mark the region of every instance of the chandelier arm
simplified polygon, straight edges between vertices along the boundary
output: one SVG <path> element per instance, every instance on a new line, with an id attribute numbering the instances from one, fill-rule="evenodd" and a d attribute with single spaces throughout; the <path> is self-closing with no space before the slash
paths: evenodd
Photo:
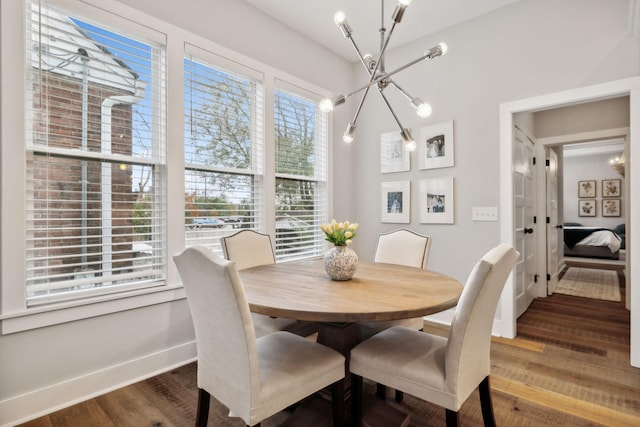
<path id="1" fill-rule="evenodd" d="M 347 36 L 349 40 L 357 55 L 361 62 L 361 63 L 369 74 L 370 75 L 371 75 L 371 71 L 366 63 L 362 54 L 355 41 L 351 35 Z"/>
<path id="2" fill-rule="evenodd" d="M 390 79 L 389 78 L 389 83 L 392 85 L 410 101 L 413 101 L 414 97 L 413 97 L 404 89 L 400 86 L 394 81 Z"/>
<path id="3" fill-rule="evenodd" d="M 374 70 L 373 70 L 370 78 L 370 82 L 373 80 L 377 73 L 380 66 L 380 64 L 392 35 L 394 30 L 397 23 L 395 22 L 394 22 L 391 27 L 387 36 L 384 40 L 384 44 L 383 44 L 376 60 L 376 62 Z"/>
<path id="4" fill-rule="evenodd" d="M 384 94 L 380 88 L 379 92 L 381 96 L 388 108 L 391 113 L 397 124 L 401 130 L 405 128 L 403 126 L 396 114 L 387 98 Z"/>
<path id="5" fill-rule="evenodd" d="M 359 104 L 356 110 L 356 112 L 353 119 L 351 123 L 356 124 L 363 105 L 366 98 L 367 97 L 370 86 L 365 89 L 365 90 L 362 96 Z"/>
<path id="6" fill-rule="evenodd" d="M 432 59 L 438 56 L 442 55 L 441 51 L 435 51 L 435 49 L 440 47 L 435 47 L 430 50 L 420 57 L 392 71 L 387 73 L 381 74 L 378 77 L 374 78 L 374 74 L 371 75 L 372 80 L 371 80 L 366 84 L 360 87 L 349 93 L 344 95 L 345 98 L 349 97 L 378 83 L 383 80 L 388 78 L 423 60 L 428 59 Z"/>

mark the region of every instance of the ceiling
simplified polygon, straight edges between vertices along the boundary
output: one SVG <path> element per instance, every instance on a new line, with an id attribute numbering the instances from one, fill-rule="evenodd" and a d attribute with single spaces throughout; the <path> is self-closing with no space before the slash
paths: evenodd
<path id="1" fill-rule="evenodd" d="M 349 61 L 354 62 L 357 58 L 350 43 L 345 39 L 333 20 L 334 13 L 341 10 L 346 14 L 348 22 L 353 31 L 353 37 L 362 53 L 374 54 L 379 52 L 382 3 L 384 7 L 384 24 L 388 34 L 392 25 L 391 18 L 397 4 L 397 0 L 380 0 L 384 3 L 371 0 L 244 0 L 245 2 L 269 15 L 282 24 L 302 34 L 332 51 Z M 395 28 L 387 50 L 399 46 L 469 20 L 520 0 L 414 0 L 404 14 L 401 22 Z"/>
<path id="2" fill-rule="evenodd" d="M 611 155 L 612 157 L 619 157 L 624 150 L 625 142 L 623 138 L 618 138 L 609 140 L 588 142 L 580 143 L 576 143 L 563 145 L 563 155 L 565 158 L 570 157 L 577 157 L 595 155 Z"/>

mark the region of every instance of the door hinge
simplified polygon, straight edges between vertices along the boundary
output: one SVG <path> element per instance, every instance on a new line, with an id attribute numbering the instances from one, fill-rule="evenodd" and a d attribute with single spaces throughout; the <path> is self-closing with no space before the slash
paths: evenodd
<path id="1" fill-rule="evenodd" d="M 537 217 L 535 216 L 533 216 L 533 222 L 534 224 L 537 223 Z"/>
<path id="2" fill-rule="evenodd" d="M 547 216 L 546 219 L 546 223 L 549 224 L 550 224 L 550 217 Z"/>
<path id="3" fill-rule="evenodd" d="M 546 280 L 549 281 L 551 280 L 551 275 L 549 274 L 546 275 Z"/>
<path id="4" fill-rule="evenodd" d="M 538 281 L 538 276 L 539 276 L 538 274 L 534 274 L 534 283 L 537 283 Z"/>
<path id="5" fill-rule="evenodd" d="M 550 160 L 548 159 L 546 159 L 545 164 L 545 166 L 550 166 Z"/>
<path id="6" fill-rule="evenodd" d="M 533 165 L 537 164 L 536 163 L 536 157 L 533 157 L 532 160 Z"/>

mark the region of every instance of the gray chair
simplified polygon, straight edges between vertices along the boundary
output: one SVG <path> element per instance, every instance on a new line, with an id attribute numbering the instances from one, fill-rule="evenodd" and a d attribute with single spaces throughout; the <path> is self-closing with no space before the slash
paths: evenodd
<path id="1" fill-rule="evenodd" d="M 352 415 L 355 421 L 360 420 L 363 377 L 391 387 L 446 408 L 447 426 L 456 426 L 458 422 L 458 411 L 471 393 L 478 387 L 485 425 L 495 425 L 489 385 L 491 331 L 498 301 L 507 278 L 519 255 L 510 245 L 501 244 L 488 252 L 474 267 L 465 285 L 455 311 L 448 338 L 434 335 L 399 326 L 392 327 L 375 335 L 352 349 L 349 363 L 352 385 Z"/>
<path id="2" fill-rule="evenodd" d="M 335 350 L 288 332 L 280 331 L 257 338 L 255 332 L 244 288 L 234 262 L 225 260 L 203 246 L 192 246 L 173 257 L 184 285 L 195 329 L 198 356 L 197 377 L 199 392 L 196 426 L 207 426 L 210 399 L 212 395 L 249 426 L 259 425 L 261 421 L 326 387 L 332 385 L 334 425 L 344 425 L 344 393 L 345 357 Z"/>
<path id="3" fill-rule="evenodd" d="M 431 243 L 431 237 L 406 229 L 399 229 L 386 233 L 380 233 L 374 258 L 375 262 L 401 265 L 426 269 Z M 405 326 L 417 330 L 422 330 L 424 326 L 424 321 L 422 317 L 403 319 L 392 321 L 364 322 L 357 325 L 358 340 L 362 341 L 381 331 L 393 326 Z M 377 388 L 378 397 L 384 398 L 386 394 L 386 388 L 379 384 Z M 403 397 L 401 392 L 396 391 L 395 398 L 397 402 L 401 402 Z"/>
<path id="4" fill-rule="evenodd" d="M 257 266 L 271 264 L 275 263 L 275 256 L 270 236 L 252 230 L 246 229 L 221 238 L 221 244 L 224 256 L 228 260 L 235 261 L 238 271 Z M 295 319 L 276 318 L 256 313 L 252 313 L 253 321 L 257 336 L 259 337 L 276 331 L 287 330 L 294 332 L 298 329 L 303 329 Z"/>

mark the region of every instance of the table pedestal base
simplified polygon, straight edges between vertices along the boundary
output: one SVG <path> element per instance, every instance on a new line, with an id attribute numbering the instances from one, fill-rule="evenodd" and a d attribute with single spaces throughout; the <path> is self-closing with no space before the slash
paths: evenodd
<path id="1" fill-rule="evenodd" d="M 331 412 L 331 402 L 317 395 L 306 400 L 299 405 L 291 415 L 280 427 L 333 427 Z M 363 402 L 362 427 L 408 427 L 410 420 L 409 415 L 394 408 L 383 401 L 371 395 L 367 394 Z"/>

